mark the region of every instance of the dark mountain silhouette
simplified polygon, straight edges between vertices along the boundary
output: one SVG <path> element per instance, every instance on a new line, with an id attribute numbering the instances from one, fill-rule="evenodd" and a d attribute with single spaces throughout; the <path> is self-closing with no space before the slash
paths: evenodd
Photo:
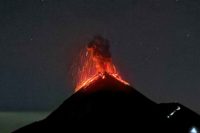
<path id="1" fill-rule="evenodd" d="M 79 131 L 84 132 L 126 132 L 141 133 L 145 132 L 160 133 L 188 133 L 194 126 L 197 131 L 200 126 L 200 116 L 182 105 L 177 103 L 162 104 L 158 104 L 152 101 L 130 86 L 124 84 L 120 82 L 113 77 L 108 74 L 105 74 L 105 78 L 100 77 L 84 88 L 81 89 L 74 94 L 63 103 L 58 109 L 53 112 L 45 119 L 26 126 L 21 128 L 13 133 L 28 133 L 32 132 L 36 133 L 43 132 L 51 132 L 60 133 L 75 132 Z"/>

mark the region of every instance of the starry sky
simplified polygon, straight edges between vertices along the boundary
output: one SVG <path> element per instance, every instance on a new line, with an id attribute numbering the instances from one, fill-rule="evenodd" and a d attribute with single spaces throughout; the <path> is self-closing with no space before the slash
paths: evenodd
<path id="1" fill-rule="evenodd" d="M 105 37 L 111 41 L 111 50 L 114 62 L 120 71 L 122 76 L 134 86 L 139 91 L 157 103 L 164 102 L 178 102 L 192 109 L 200 114 L 200 0 L 11 0 L 1 0 L 0 3 L 0 110 L 52 110 L 59 106 L 66 98 L 73 94 L 74 89 L 71 73 L 71 67 L 80 50 L 94 35 L 99 34 Z"/>

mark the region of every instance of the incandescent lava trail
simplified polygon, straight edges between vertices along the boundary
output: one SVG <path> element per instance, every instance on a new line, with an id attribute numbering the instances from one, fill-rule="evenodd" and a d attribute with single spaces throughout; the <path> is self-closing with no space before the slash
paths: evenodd
<path id="1" fill-rule="evenodd" d="M 128 82 L 124 81 L 121 77 L 114 64 L 111 57 L 110 48 L 110 44 L 108 40 L 100 36 L 95 36 L 87 45 L 87 46 L 84 51 L 81 55 L 81 62 L 79 66 L 77 74 L 78 76 L 76 80 L 77 80 L 75 92 L 81 89 L 82 88 L 84 88 L 99 77 L 105 78 L 105 73 L 106 73 L 114 77 L 121 82 L 127 85 L 129 84 Z"/>

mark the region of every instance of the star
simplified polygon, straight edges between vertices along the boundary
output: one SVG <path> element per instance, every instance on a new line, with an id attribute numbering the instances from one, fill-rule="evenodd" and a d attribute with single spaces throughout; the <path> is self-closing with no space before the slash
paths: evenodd
<path id="1" fill-rule="evenodd" d="M 186 36 L 188 39 L 191 35 L 191 33 L 187 33 Z"/>

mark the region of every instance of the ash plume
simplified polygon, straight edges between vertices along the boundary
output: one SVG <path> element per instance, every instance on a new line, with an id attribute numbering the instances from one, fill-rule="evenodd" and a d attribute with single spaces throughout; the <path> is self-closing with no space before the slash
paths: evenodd
<path id="1" fill-rule="evenodd" d="M 110 45 L 109 41 L 101 36 L 95 36 L 92 41 L 89 42 L 87 46 L 87 50 L 88 54 L 90 54 L 92 57 L 94 63 L 98 72 L 102 73 L 111 71 L 115 71 L 115 68 L 112 62 L 110 50 Z M 107 70 L 109 69 L 114 69 L 112 70 Z"/>

